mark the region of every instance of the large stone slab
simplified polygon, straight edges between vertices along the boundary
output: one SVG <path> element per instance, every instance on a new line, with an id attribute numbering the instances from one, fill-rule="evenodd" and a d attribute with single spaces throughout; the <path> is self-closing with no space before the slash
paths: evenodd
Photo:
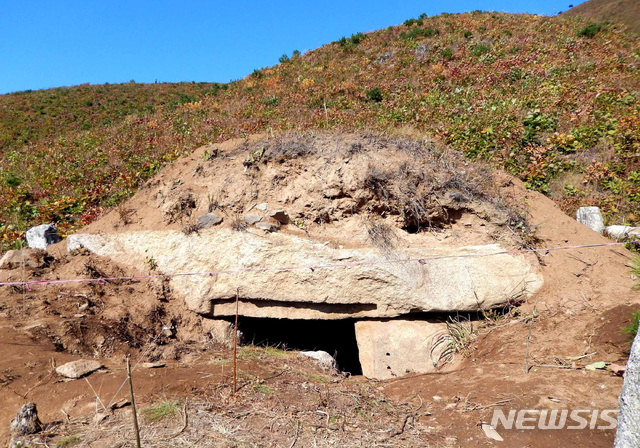
<path id="1" fill-rule="evenodd" d="M 368 378 L 383 380 L 403 376 L 409 373 L 427 373 L 435 371 L 441 354 L 446 347 L 446 341 L 439 340 L 447 337 L 447 328 L 445 323 L 422 320 L 393 319 L 391 320 L 363 320 L 355 323 L 356 336 L 363 375 Z"/>
<path id="2" fill-rule="evenodd" d="M 214 274 L 171 277 L 172 290 L 182 295 L 191 310 L 210 317 L 234 315 L 236 289 L 240 291 L 240 314 L 245 316 L 299 319 L 339 319 L 349 317 L 391 317 L 418 311 L 464 311 L 490 308 L 503 304 L 517 294 L 527 296 L 540 288 L 543 282 L 536 256 L 505 254 L 485 256 L 505 250 L 496 244 L 455 248 L 440 247 L 403 249 L 386 256 L 375 248 L 351 249 L 334 249 L 320 242 L 292 235 L 243 232 L 222 228 L 189 236 L 177 231 L 144 231 L 115 234 L 76 234 L 68 237 L 68 250 L 84 247 L 97 254 L 144 271 L 148 269 L 148 260 L 152 258 L 161 272 L 169 274 L 219 272 Z M 394 263 L 399 259 L 426 257 L 424 262 Z M 277 269 L 310 265 L 315 268 L 283 270 Z M 456 257 L 464 254 L 472 256 L 465 258 Z M 376 264 L 380 260 L 392 263 Z M 348 266 L 326 267 L 335 264 Z"/>

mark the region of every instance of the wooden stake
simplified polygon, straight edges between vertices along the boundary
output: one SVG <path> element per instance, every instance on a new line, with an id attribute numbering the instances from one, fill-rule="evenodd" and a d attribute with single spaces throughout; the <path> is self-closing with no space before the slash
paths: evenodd
<path id="1" fill-rule="evenodd" d="M 126 366 L 128 375 L 128 379 L 130 391 L 131 400 L 133 412 L 133 421 L 134 429 L 136 437 L 136 444 L 137 448 L 141 448 L 141 444 L 139 428 L 137 416 L 137 413 L 133 387 L 131 369 L 130 363 L 130 359 L 127 355 L 126 362 Z"/>
<path id="2" fill-rule="evenodd" d="M 236 293 L 236 302 L 235 323 L 234 334 L 233 357 L 233 394 L 235 395 L 237 388 L 237 368 L 236 370 L 237 362 L 237 343 L 238 327 L 239 293 L 239 288 L 237 288 Z"/>

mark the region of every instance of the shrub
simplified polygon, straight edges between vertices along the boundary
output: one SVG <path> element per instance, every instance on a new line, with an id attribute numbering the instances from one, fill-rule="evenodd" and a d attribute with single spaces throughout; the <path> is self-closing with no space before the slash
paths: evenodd
<path id="1" fill-rule="evenodd" d="M 463 34 L 464 38 L 467 39 L 471 39 L 469 38 L 473 37 L 473 33 L 471 31 L 467 30 L 465 30 Z"/>
<path id="2" fill-rule="evenodd" d="M 381 102 L 383 99 L 383 95 L 381 91 L 378 87 L 376 87 L 371 89 L 366 92 L 367 97 L 370 101 L 377 102 Z"/>
<path id="3" fill-rule="evenodd" d="M 340 40 L 337 41 L 338 45 L 342 47 L 346 51 L 352 50 L 360 43 L 366 38 L 366 35 L 360 32 L 352 35 L 351 37 L 347 38 L 343 36 Z"/>
<path id="4" fill-rule="evenodd" d="M 470 52 L 472 56 L 480 56 L 489 52 L 491 48 L 487 45 L 483 44 L 476 44 L 471 50 L 471 52 Z"/>
<path id="5" fill-rule="evenodd" d="M 453 57 L 453 50 L 450 48 L 446 48 L 441 51 L 441 53 L 442 57 L 446 60 L 451 60 Z"/>
<path id="6" fill-rule="evenodd" d="M 578 32 L 578 36 L 590 38 L 592 38 L 603 28 L 603 24 L 591 23 L 581 28 Z"/>
<path id="7" fill-rule="evenodd" d="M 277 106 L 279 101 L 278 97 L 274 95 L 270 96 L 268 96 L 264 98 L 263 97 L 262 103 L 268 106 Z"/>

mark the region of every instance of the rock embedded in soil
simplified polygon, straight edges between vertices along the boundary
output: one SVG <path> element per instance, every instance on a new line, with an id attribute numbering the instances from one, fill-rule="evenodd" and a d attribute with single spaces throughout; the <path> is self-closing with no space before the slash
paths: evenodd
<path id="1" fill-rule="evenodd" d="M 246 214 L 244 217 L 246 223 L 250 225 L 254 225 L 262 220 L 262 216 L 261 216 L 257 214 Z"/>
<path id="2" fill-rule="evenodd" d="M 605 228 L 603 218 L 599 208 L 594 206 L 587 207 L 581 207 L 577 210 L 576 217 L 577 221 L 589 227 L 597 233 L 602 234 Z"/>
<path id="3" fill-rule="evenodd" d="M 42 424 L 39 419 L 36 403 L 29 402 L 24 404 L 10 424 L 10 430 L 13 437 L 35 434 L 42 430 Z"/>
<path id="4" fill-rule="evenodd" d="M 619 239 L 630 237 L 640 237 L 640 227 L 634 227 L 619 225 L 615 225 L 606 227 L 605 231 L 608 236 L 612 238 Z"/>
<path id="5" fill-rule="evenodd" d="M 103 367 L 102 363 L 98 361 L 94 360 L 76 360 L 62 365 L 56 368 L 56 372 L 60 375 L 68 378 L 75 379 L 81 378 Z"/>
<path id="6" fill-rule="evenodd" d="M 279 227 L 274 224 L 271 223 L 262 221 L 255 224 L 255 227 L 259 229 L 263 230 L 267 232 L 275 232 L 278 228 Z"/>
<path id="7" fill-rule="evenodd" d="M 35 269 L 43 267 L 45 263 L 44 259 L 46 252 L 36 249 L 23 249 L 21 250 L 11 250 L 4 254 L 4 255 L 0 260 L 0 269 L 5 270 L 10 270 L 20 268 L 24 265 L 25 267 Z"/>
<path id="8" fill-rule="evenodd" d="M 285 225 L 289 224 L 290 220 L 290 219 L 286 211 L 282 210 L 274 210 L 269 213 L 268 216 L 274 219 L 280 223 L 284 225 Z"/>
<path id="9" fill-rule="evenodd" d="M 430 247 L 400 248 L 391 256 L 375 247 L 336 249 L 309 238 L 279 233 L 238 232 L 224 227 L 203 234 L 198 238 L 198 247 L 194 247 L 190 238 L 179 231 L 142 231 L 113 234 L 79 234 L 68 236 L 69 251 L 83 247 L 96 254 L 144 271 L 147 257 L 153 256 L 160 271 L 166 273 L 209 272 L 247 269 L 248 272 L 202 276 L 177 276 L 170 279 L 171 290 L 183 297 L 188 308 L 207 317 L 230 317 L 235 315 L 235 298 L 238 287 L 240 292 L 239 312 L 242 316 L 297 319 L 334 319 L 372 317 L 393 317 L 414 312 L 444 312 L 488 309 L 528 297 L 542 286 L 543 280 L 537 258 L 530 254 L 498 254 L 506 249 L 498 244 L 458 247 L 438 246 L 436 241 L 428 243 Z M 328 265 L 338 265 L 331 268 L 281 270 L 267 269 Z M 408 258 L 415 260 L 410 262 L 388 263 Z M 417 261 L 426 256 L 422 264 Z"/>
<path id="10" fill-rule="evenodd" d="M 26 239 L 29 248 L 45 250 L 48 246 L 59 242 L 60 240 L 55 226 L 50 224 L 44 224 L 30 228 L 26 233 Z"/>
<path id="11" fill-rule="evenodd" d="M 197 221 L 198 228 L 203 229 L 217 225 L 223 222 L 223 218 L 215 213 L 207 213 L 207 214 L 200 216 Z"/>
<path id="12" fill-rule="evenodd" d="M 301 351 L 300 354 L 301 356 L 313 359 L 319 363 L 323 367 L 327 369 L 336 369 L 337 365 L 335 360 L 330 354 L 325 351 Z"/>

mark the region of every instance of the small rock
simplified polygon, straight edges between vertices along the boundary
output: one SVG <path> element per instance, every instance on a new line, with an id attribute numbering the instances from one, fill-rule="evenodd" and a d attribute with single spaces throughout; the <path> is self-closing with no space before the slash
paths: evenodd
<path id="1" fill-rule="evenodd" d="M 198 228 L 202 229 L 214 226 L 222 223 L 223 219 L 222 217 L 214 213 L 207 213 L 207 214 L 200 216 L 197 221 Z"/>
<path id="2" fill-rule="evenodd" d="M 284 225 L 288 224 L 290 221 L 290 219 L 286 211 L 282 210 L 274 210 L 269 213 L 269 217 L 270 217 L 274 219 L 280 223 Z"/>
<path id="3" fill-rule="evenodd" d="M 387 61 L 393 57 L 394 53 L 393 51 L 389 51 L 377 57 L 376 62 L 381 63 L 383 63 Z"/>
<path id="4" fill-rule="evenodd" d="M 603 218 L 600 211 L 599 207 L 591 206 L 587 207 L 581 207 L 577 210 L 576 217 L 577 221 L 589 227 L 598 233 L 602 234 L 605 228 Z"/>
<path id="5" fill-rule="evenodd" d="M 77 379 L 89 374 L 103 367 L 103 366 L 99 361 L 93 360 L 77 360 L 62 365 L 56 368 L 56 372 L 60 375 L 68 378 Z"/>
<path id="6" fill-rule="evenodd" d="M 244 217 L 246 223 L 250 225 L 253 225 L 261 221 L 263 217 L 257 214 L 246 214 Z"/>
<path id="7" fill-rule="evenodd" d="M 26 238 L 29 248 L 45 250 L 49 245 L 54 244 L 60 241 L 56 227 L 50 224 L 44 224 L 30 228 L 26 233 Z"/>
<path id="8" fill-rule="evenodd" d="M 35 249 L 25 249 L 21 250 L 9 250 L 0 260 L 0 269 L 9 270 L 20 268 L 24 265 L 26 267 L 36 269 L 45 266 L 45 257 L 46 253 L 43 251 Z"/>
<path id="9" fill-rule="evenodd" d="M 634 227 L 618 225 L 611 226 L 607 226 L 605 230 L 607 235 L 612 238 L 621 239 L 631 236 L 636 236 L 640 237 L 640 227 Z M 1 262 L 0 267 L 1 269 Z"/>
<path id="10" fill-rule="evenodd" d="M 273 232 L 277 230 L 277 226 L 271 223 L 267 222 L 259 222 L 255 224 L 255 227 L 264 230 L 268 232 Z"/>
<path id="11" fill-rule="evenodd" d="M 10 430 L 13 437 L 34 434 L 40 432 L 42 429 L 42 424 L 38 416 L 37 408 L 35 403 L 30 402 L 23 405 L 15 417 L 10 424 Z"/>
<path id="12" fill-rule="evenodd" d="M 166 366 L 165 362 L 157 361 L 155 362 L 146 362 L 141 364 L 142 367 L 151 369 L 152 368 L 161 368 Z"/>
<path id="13" fill-rule="evenodd" d="M 314 359 L 318 361 L 321 366 L 328 369 L 336 369 L 337 365 L 335 359 L 328 353 L 324 351 L 304 351 L 299 353 L 300 355 Z"/>
<path id="14" fill-rule="evenodd" d="M 110 405 L 110 409 L 113 410 L 120 409 L 130 405 L 132 403 L 127 399 L 123 398 L 118 400 Z"/>
<path id="15" fill-rule="evenodd" d="M 100 412 L 99 412 L 95 414 L 92 420 L 95 425 L 96 423 L 96 425 L 108 419 L 109 415 L 108 413 Z"/>
<path id="16" fill-rule="evenodd" d="M 262 203 L 257 205 L 254 207 L 258 210 L 265 211 L 268 209 L 268 203 Z"/>
<path id="17" fill-rule="evenodd" d="M 418 55 L 422 55 L 427 53 L 429 49 L 429 46 L 426 44 L 422 44 L 417 47 L 416 48 L 414 52 Z"/>

